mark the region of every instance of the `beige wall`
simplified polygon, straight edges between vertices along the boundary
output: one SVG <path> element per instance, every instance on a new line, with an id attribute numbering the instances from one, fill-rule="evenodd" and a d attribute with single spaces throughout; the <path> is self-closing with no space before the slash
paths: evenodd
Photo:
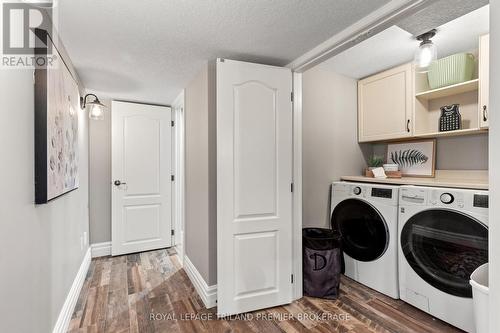
<path id="1" fill-rule="evenodd" d="M 186 240 L 185 249 L 186 254 L 208 284 L 213 285 L 217 283 L 216 273 L 216 169 L 215 94 L 215 68 L 213 63 L 207 63 L 204 67 L 185 89 L 185 201 L 185 236 Z"/>
<path id="2" fill-rule="evenodd" d="M 371 148 L 369 145 L 357 145 L 357 81 L 335 73 L 327 63 L 323 63 L 307 71 L 303 75 L 303 190 L 303 226 L 329 227 L 330 203 L 330 184 L 344 175 L 353 174 L 359 174 L 365 165 L 363 151 L 367 151 L 368 156 Z"/>
<path id="3" fill-rule="evenodd" d="M 0 182 L 2 186 L 0 193 L 0 218 L 2 229 L 0 233 L 0 262 L 2 266 L 0 277 L 0 332 L 41 333 L 51 332 L 88 247 L 80 248 L 80 238 L 88 229 L 88 117 L 84 111 L 79 110 L 79 169 L 80 185 L 78 189 L 62 196 L 44 205 L 34 205 L 34 107 L 33 70 L 0 70 L 0 98 L 2 102 L 0 128 L 0 140 L 2 144 Z"/>
<path id="4" fill-rule="evenodd" d="M 488 170 L 488 134 L 481 134 L 472 136 L 448 137 L 438 138 L 436 142 L 436 169 L 441 170 Z M 373 154 L 385 157 L 387 144 L 373 144 Z"/>
<path id="5" fill-rule="evenodd" d="M 90 187 L 89 203 L 90 209 L 90 244 L 111 241 L 111 138 L 111 100 L 103 100 L 103 103 L 109 107 L 104 113 L 104 119 L 100 121 L 92 121 L 89 125 L 89 159 L 90 163 L 89 167 Z"/>

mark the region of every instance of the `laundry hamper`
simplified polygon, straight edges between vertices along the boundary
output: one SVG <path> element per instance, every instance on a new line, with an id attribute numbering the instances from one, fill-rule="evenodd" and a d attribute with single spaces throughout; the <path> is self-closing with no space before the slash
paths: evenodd
<path id="1" fill-rule="evenodd" d="M 339 292 L 342 265 L 341 235 L 331 229 L 317 228 L 304 228 L 302 232 L 303 240 L 303 289 L 304 295 L 309 296 L 328 299 L 337 299 Z"/>

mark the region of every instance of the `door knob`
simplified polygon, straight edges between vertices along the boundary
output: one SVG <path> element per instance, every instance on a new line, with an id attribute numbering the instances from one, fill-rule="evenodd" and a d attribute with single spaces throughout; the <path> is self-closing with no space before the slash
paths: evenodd
<path id="1" fill-rule="evenodd" d="M 115 180 L 114 183 L 115 186 L 118 186 L 126 184 L 125 182 L 121 182 L 120 180 Z"/>

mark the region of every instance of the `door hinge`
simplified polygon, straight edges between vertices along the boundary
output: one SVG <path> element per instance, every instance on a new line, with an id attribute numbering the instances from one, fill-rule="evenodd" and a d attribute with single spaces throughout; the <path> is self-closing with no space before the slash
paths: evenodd
<path id="1" fill-rule="evenodd" d="M 294 94 L 295 93 L 291 92 L 291 102 L 295 101 L 294 100 Z"/>
<path id="2" fill-rule="evenodd" d="M 294 190 L 294 183 L 293 184 L 292 182 L 290 187 L 292 193 Z"/>
<path id="3" fill-rule="evenodd" d="M 172 119 L 171 123 L 171 127 L 174 127 L 175 123 Z"/>
<path id="4" fill-rule="evenodd" d="M 175 230 L 172 229 L 171 231 L 171 235 L 174 236 L 175 234 Z"/>
<path id="5" fill-rule="evenodd" d="M 171 181 L 174 181 L 175 180 L 175 176 L 173 175 L 171 175 Z"/>
<path id="6" fill-rule="evenodd" d="M 294 276 L 295 275 L 291 274 L 291 282 L 293 285 L 294 281 Z"/>

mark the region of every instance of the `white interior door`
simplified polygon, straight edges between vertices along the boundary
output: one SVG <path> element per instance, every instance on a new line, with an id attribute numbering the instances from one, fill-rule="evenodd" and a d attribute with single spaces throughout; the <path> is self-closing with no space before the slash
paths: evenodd
<path id="1" fill-rule="evenodd" d="M 292 195 L 291 191 L 293 146 L 292 135 L 292 74 L 289 69 L 220 59 L 217 63 L 217 258 L 218 315 L 241 313 L 292 302 Z"/>
<path id="2" fill-rule="evenodd" d="M 113 101 L 112 108 L 112 255 L 118 255 L 167 247 L 171 246 L 171 208 L 172 203 L 171 188 L 171 111 L 169 107 L 155 106 L 142 104 Z"/>

